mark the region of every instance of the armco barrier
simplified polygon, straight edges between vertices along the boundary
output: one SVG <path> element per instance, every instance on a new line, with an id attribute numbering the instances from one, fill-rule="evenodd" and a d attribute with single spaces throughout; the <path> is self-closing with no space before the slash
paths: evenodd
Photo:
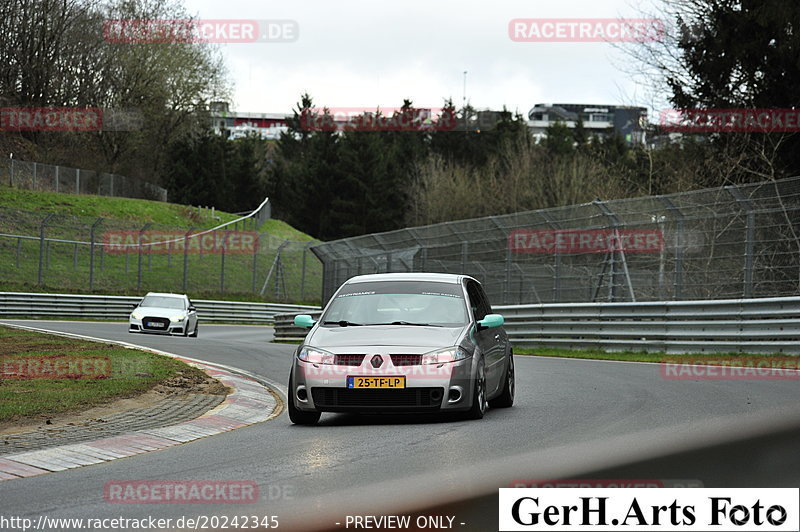
<path id="1" fill-rule="evenodd" d="M 126 319 L 132 311 L 132 307 L 140 301 L 142 297 L 94 295 L 51 294 L 0 292 L 0 318 L 24 318 L 43 317 L 117 319 Z M 300 313 L 319 309 L 319 307 L 309 306 L 252 302 L 241 302 L 206 300 L 192 300 L 197 309 L 199 318 L 202 322 L 239 323 L 256 323 L 261 324 L 272 323 L 276 314 L 290 312 Z"/>
<path id="2" fill-rule="evenodd" d="M 307 311 L 292 313 L 276 314 L 274 320 L 274 325 L 275 329 L 274 336 L 274 341 L 281 342 L 298 342 L 304 339 L 309 330 L 308 329 L 295 326 L 293 322 L 295 315 L 300 314 L 310 314 L 314 320 L 318 320 L 321 314 L 321 310 L 317 310 L 309 312 Z"/>
<path id="3" fill-rule="evenodd" d="M 761 354 L 781 353 L 800 354 L 800 297 L 627 303 L 582 303 L 497 306 L 494 311 L 503 314 L 506 320 L 505 329 L 514 345 L 528 347 L 551 347 L 571 349 L 599 348 L 608 351 L 643 351 L 672 353 L 720 353 L 735 352 Z M 293 314 L 275 314 L 275 340 L 302 340 L 307 331 L 292 325 Z"/>

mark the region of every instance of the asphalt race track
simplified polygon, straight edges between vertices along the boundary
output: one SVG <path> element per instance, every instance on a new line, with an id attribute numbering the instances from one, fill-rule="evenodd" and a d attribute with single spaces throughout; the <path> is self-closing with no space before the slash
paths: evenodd
<path id="1" fill-rule="evenodd" d="M 507 487 L 513 480 L 552 478 L 544 465 L 579 448 L 630 445 L 631 451 L 641 451 L 644 441 L 652 443 L 654 434 L 676 437 L 688 426 L 696 432 L 713 426 L 717 419 L 794 408 L 800 403 L 800 388 L 796 380 L 689 381 L 663 379 L 658 365 L 560 359 L 517 357 L 517 399 L 513 409 L 490 410 L 482 421 L 466 421 L 442 417 L 324 415 L 317 427 L 293 427 L 284 413 L 274 420 L 171 448 L 98 465 L 0 483 L 0 515 L 37 519 L 41 515 L 64 518 L 141 517 L 173 517 L 205 515 L 275 515 L 281 524 L 280 529 L 294 530 L 299 522 L 344 529 L 344 516 L 352 507 L 378 516 L 394 510 L 392 500 L 413 494 L 417 502 L 431 506 L 472 490 L 484 489 L 488 464 L 513 462 L 515 456 L 524 454 L 507 480 L 502 477 L 495 487 Z M 7 321 L 14 323 L 129 342 L 240 369 L 285 387 L 294 346 L 271 344 L 271 327 L 201 325 L 198 339 L 127 334 L 125 323 Z M 249 505 L 110 504 L 103 499 L 103 485 L 111 480 L 254 480 L 260 487 L 261 503 Z M 464 530 L 480 529 L 465 517 L 456 516 L 453 528 Z"/>

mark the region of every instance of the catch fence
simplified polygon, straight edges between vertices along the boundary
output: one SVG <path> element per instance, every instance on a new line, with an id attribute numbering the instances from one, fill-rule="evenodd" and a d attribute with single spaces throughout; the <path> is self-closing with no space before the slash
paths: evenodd
<path id="1" fill-rule="evenodd" d="M 95 171 L 19 160 L 12 158 L 0 158 L 0 182 L 12 187 L 35 190 L 74 194 L 88 194 L 167 201 L 167 190 L 161 187 L 140 179 Z"/>
<path id="2" fill-rule="evenodd" d="M 277 302 L 318 302 L 321 291 L 321 265 L 309 248 L 317 241 L 292 241 L 258 230 L 267 215 L 270 203 L 266 202 L 251 216 L 216 230 L 174 227 L 149 223 L 141 224 L 113 219 L 39 213 L 0 206 L 0 286 L 7 291 L 48 291 L 82 293 L 142 294 L 148 291 L 181 292 L 193 297 L 231 296 L 249 300 L 267 300 Z"/>
<path id="3" fill-rule="evenodd" d="M 800 177 L 754 184 L 722 187 L 677 194 L 608 201 L 597 200 L 584 204 L 451 222 L 343 239 L 316 245 L 312 249 L 324 264 L 323 301 L 327 300 L 341 283 L 354 275 L 389 272 L 436 272 L 469 274 L 480 280 L 493 304 L 697 300 L 787 296 L 800 294 Z"/>

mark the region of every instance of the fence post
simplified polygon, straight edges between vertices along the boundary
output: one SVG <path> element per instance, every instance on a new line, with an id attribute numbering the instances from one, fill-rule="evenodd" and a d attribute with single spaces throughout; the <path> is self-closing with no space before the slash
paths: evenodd
<path id="1" fill-rule="evenodd" d="M 261 235 L 256 233 L 255 237 L 253 253 L 252 272 L 252 293 L 255 294 L 257 289 L 256 287 L 257 273 L 257 264 L 258 252 L 260 245 L 260 241 Z"/>
<path id="2" fill-rule="evenodd" d="M 615 235 L 614 244 L 618 249 L 609 249 L 607 252 L 610 262 L 611 270 L 610 276 L 609 301 L 617 301 L 617 278 L 619 274 L 616 268 L 616 254 L 619 253 L 623 271 L 632 303 L 636 300 L 624 250 L 622 246 L 622 241 L 619 236 L 619 229 L 624 227 L 617 217 L 602 200 L 597 199 L 592 202 L 610 221 Z"/>
<path id="3" fill-rule="evenodd" d="M 10 163 L 9 182 L 9 186 L 13 188 L 14 180 L 14 165 L 13 154 L 10 159 Z"/>
<path id="4" fill-rule="evenodd" d="M 32 185 L 32 190 L 36 190 L 37 186 L 37 168 L 38 164 L 34 162 L 33 164 Z"/>
<path id="5" fill-rule="evenodd" d="M 748 298 L 752 297 L 753 279 L 754 244 L 755 236 L 755 210 L 751 202 L 743 196 L 739 188 L 734 185 L 724 187 L 746 211 L 746 240 L 745 251 L 744 274 L 743 297 Z"/>
<path id="6" fill-rule="evenodd" d="M 195 227 L 191 227 L 185 235 L 184 242 L 184 249 L 183 272 L 183 292 L 187 294 L 188 278 L 188 259 L 189 237 Z"/>
<path id="7" fill-rule="evenodd" d="M 676 220 L 675 253 L 675 274 L 673 296 L 673 300 L 680 300 L 682 295 L 682 276 L 684 220 L 685 218 L 683 214 L 673 203 L 668 197 L 659 197 L 661 201 L 674 216 Z"/>
<path id="8" fill-rule="evenodd" d="M 77 271 L 78 259 L 78 244 L 76 243 L 74 244 L 73 261 L 73 271 Z"/>
<path id="9" fill-rule="evenodd" d="M 16 259 L 16 268 L 19 269 L 20 265 L 20 260 L 21 246 L 22 240 L 21 238 L 17 238 Z"/>
<path id="10" fill-rule="evenodd" d="M 45 249 L 45 229 L 47 222 L 56 215 L 52 213 L 46 216 L 43 220 L 40 225 L 40 246 L 39 253 L 38 276 L 38 285 L 42 285 L 43 281 L 43 265 Z"/>
<path id="11" fill-rule="evenodd" d="M 225 275 L 225 258 L 226 240 L 228 235 L 228 231 L 223 231 L 222 243 L 221 250 L 221 261 L 220 284 L 220 293 L 224 295 Z"/>
<path id="12" fill-rule="evenodd" d="M 75 190 L 75 194 L 79 194 L 80 192 L 80 172 L 81 172 L 80 168 L 77 168 L 76 171 Z"/>
<path id="13" fill-rule="evenodd" d="M 58 193 L 59 191 L 59 182 L 60 166 L 56 164 L 55 169 L 55 192 Z"/>
<path id="14" fill-rule="evenodd" d="M 305 291 L 305 286 L 307 266 L 307 254 L 311 244 L 309 241 L 304 247 L 303 252 L 302 263 L 301 282 L 301 286 L 300 301 L 305 301 L 304 295 Z"/>
<path id="15" fill-rule="evenodd" d="M 554 246 L 554 266 L 553 291 L 552 300 L 555 304 L 561 301 L 561 273 L 562 257 L 560 251 L 557 246 Z M 556 232 L 562 229 L 560 223 L 556 221 L 550 213 L 544 211 L 540 214 Z"/>
<path id="16" fill-rule="evenodd" d="M 137 290 L 141 291 L 142 277 L 142 238 L 143 234 L 153 223 L 146 223 L 140 230 L 138 236 L 138 241 L 137 245 L 138 251 L 138 263 L 137 286 Z"/>
<path id="17" fill-rule="evenodd" d="M 95 243 L 96 229 L 103 219 L 102 218 L 98 218 L 91 227 L 90 234 L 90 266 L 89 279 L 90 291 L 94 290 L 93 289 L 94 277 L 94 265 L 95 247 Z"/>

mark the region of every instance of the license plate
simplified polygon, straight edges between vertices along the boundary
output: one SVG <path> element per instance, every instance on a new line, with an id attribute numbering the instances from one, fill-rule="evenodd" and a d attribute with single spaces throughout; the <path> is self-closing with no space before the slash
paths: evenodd
<path id="1" fill-rule="evenodd" d="M 405 388 L 405 376 L 374 377 L 372 376 L 367 377 L 357 376 L 347 376 L 347 388 L 358 389 L 398 389 Z"/>
<path id="2" fill-rule="evenodd" d="M 146 326 L 154 328 L 164 328 L 165 326 L 165 324 L 160 322 L 148 322 L 146 325 Z"/>

